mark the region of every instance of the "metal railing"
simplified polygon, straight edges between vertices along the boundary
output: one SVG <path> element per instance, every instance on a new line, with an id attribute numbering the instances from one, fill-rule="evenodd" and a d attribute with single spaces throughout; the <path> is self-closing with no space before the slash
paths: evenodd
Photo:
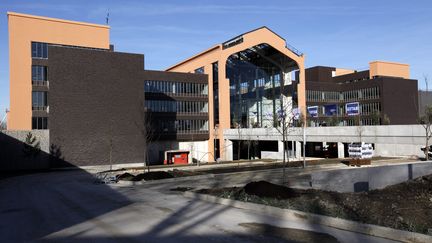
<path id="1" fill-rule="evenodd" d="M 299 56 L 303 56 L 303 53 L 293 46 L 287 43 L 286 42 L 286 47 L 298 56 L 301 57 Z"/>
<path id="2" fill-rule="evenodd" d="M 49 87 L 49 81 L 32 81 L 32 85 L 34 86 Z"/>

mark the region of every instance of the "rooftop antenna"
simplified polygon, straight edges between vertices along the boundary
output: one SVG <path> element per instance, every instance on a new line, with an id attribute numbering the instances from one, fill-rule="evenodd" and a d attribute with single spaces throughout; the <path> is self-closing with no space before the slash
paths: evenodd
<path id="1" fill-rule="evenodd" d="M 110 24 L 109 23 L 109 9 L 107 10 L 106 19 L 106 25 Z"/>

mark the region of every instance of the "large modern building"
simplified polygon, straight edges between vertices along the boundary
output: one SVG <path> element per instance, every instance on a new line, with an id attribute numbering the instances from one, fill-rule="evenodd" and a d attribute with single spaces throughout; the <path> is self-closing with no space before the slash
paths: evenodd
<path id="1" fill-rule="evenodd" d="M 151 152 L 147 160 L 157 163 L 163 163 L 165 147 L 153 145 L 163 140 L 168 149 L 176 151 L 190 145 L 199 147 L 208 140 L 208 75 L 144 70 L 144 55 L 115 52 L 109 41 L 109 26 L 63 20 L 16 13 L 8 13 L 10 57 L 10 112 L 8 116 L 8 130 L 18 131 L 41 130 L 49 130 L 48 142 L 51 148 L 59 152 L 64 162 L 76 165 L 91 165 L 115 163 L 143 163 L 146 150 Z M 206 153 L 199 155 L 184 151 L 192 162 L 192 157 L 207 160 Z"/>
<path id="2" fill-rule="evenodd" d="M 393 125 L 416 124 L 418 116 L 417 81 L 409 78 L 409 65 L 400 63 L 377 61 L 369 63 L 369 70 L 360 71 L 319 66 L 306 69 L 306 101 L 308 108 L 307 118 L 310 126 L 367 125 Z"/>
<path id="3" fill-rule="evenodd" d="M 291 156 L 299 157 L 305 151 L 307 155 L 316 156 L 315 151 L 329 142 L 338 148 L 335 154 L 342 157 L 345 149 L 354 136 L 344 137 L 345 132 L 355 130 L 348 128 L 334 128 L 335 136 L 318 136 L 321 130 L 311 130 L 318 134 L 314 140 L 307 140 L 304 151 L 299 128 L 295 129 L 291 126 L 306 124 L 310 126 L 400 124 L 414 124 L 417 116 L 417 81 L 409 78 L 409 65 L 379 61 L 371 62 L 369 70 L 359 71 L 320 66 L 304 70 L 305 56 L 268 28 L 262 27 L 240 35 L 210 48 L 170 67 L 165 71 L 150 71 L 144 69 L 144 55 L 115 52 L 109 40 L 109 26 L 91 24 L 8 12 L 10 59 L 10 111 L 8 117 L 8 131 L 46 131 L 45 151 L 49 153 L 52 148 L 67 164 L 82 165 L 141 163 L 145 160 L 154 163 L 161 163 L 228 160 L 244 158 L 282 158 L 284 146 Z M 282 121 L 289 120 L 289 129 L 294 131 L 289 137 L 291 143 L 282 144 L 280 130 Z M 387 151 L 390 146 L 382 145 L 383 151 Z M 370 135 L 371 142 L 377 136 Z"/>
<path id="4" fill-rule="evenodd" d="M 230 140 L 224 138 L 224 130 L 232 128 L 270 128 L 278 126 L 278 111 L 283 106 L 291 110 L 306 111 L 305 88 L 304 55 L 287 44 L 284 39 L 266 27 L 261 27 L 233 38 L 227 41 L 214 46 L 192 57 L 170 67 L 166 71 L 206 73 L 209 77 L 209 97 L 213 97 L 209 101 L 209 126 L 210 138 L 208 144 L 208 150 L 213 159 L 230 159 L 226 152 L 231 153 L 233 147 Z"/>

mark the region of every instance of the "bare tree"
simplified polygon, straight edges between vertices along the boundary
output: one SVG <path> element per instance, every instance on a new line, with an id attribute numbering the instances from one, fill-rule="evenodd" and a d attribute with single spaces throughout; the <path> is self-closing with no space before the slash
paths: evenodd
<path id="1" fill-rule="evenodd" d="M 293 124 L 294 126 L 294 120 L 295 116 L 294 112 L 292 99 L 290 99 L 281 94 L 280 99 L 280 107 L 274 115 L 277 119 L 278 123 L 275 127 L 278 132 L 282 135 L 283 151 L 283 183 L 285 183 L 286 173 L 286 164 L 289 163 L 289 156 L 287 153 L 288 145 L 287 147 L 288 138 L 290 134 L 294 129 Z"/>
<path id="2" fill-rule="evenodd" d="M 110 171 L 112 171 L 112 164 L 113 166 L 112 160 L 113 144 L 113 120 L 111 117 L 110 122 L 109 139 L 109 147 L 110 145 L 109 152 L 109 157 Z"/>
<path id="3" fill-rule="evenodd" d="M 157 133 L 156 131 L 154 119 L 153 120 L 151 111 L 146 108 L 143 102 L 140 102 L 140 112 L 141 118 L 139 123 L 136 123 L 136 126 L 139 128 L 143 141 L 144 148 L 143 149 L 144 167 L 147 168 L 147 171 L 150 172 L 150 167 L 148 151 L 148 147 L 156 138 Z"/>
<path id="4" fill-rule="evenodd" d="M 425 131 L 425 147 L 424 151 L 426 160 L 429 160 L 429 141 L 432 136 L 432 132 L 431 128 L 432 122 L 432 105 L 429 105 L 425 107 L 424 115 L 419 118 L 419 122 L 423 127 Z"/>
<path id="5" fill-rule="evenodd" d="M 390 125 L 391 122 L 390 119 L 387 114 L 384 114 L 383 117 L 383 123 L 382 121 L 383 125 Z"/>

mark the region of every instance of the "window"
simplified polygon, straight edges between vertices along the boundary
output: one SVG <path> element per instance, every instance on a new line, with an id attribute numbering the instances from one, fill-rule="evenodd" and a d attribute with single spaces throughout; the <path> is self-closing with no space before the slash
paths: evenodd
<path id="1" fill-rule="evenodd" d="M 32 109 L 35 110 L 45 110 L 47 106 L 47 92 L 35 91 L 33 91 L 32 94 Z"/>
<path id="2" fill-rule="evenodd" d="M 47 68 L 48 67 L 44 66 L 33 65 L 32 68 L 32 81 L 47 81 Z"/>
<path id="3" fill-rule="evenodd" d="M 32 58 L 44 58 L 44 59 L 48 58 L 48 45 L 47 43 L 33 42 L 31 44 L 31 50 Z"/>
<path id="4" fill-rule="evenodd" d="M 32 117 L 32 129 L 40 130 L 41 129 L 48 129 L 48 118 L 46 117 Z"/>
<path id="5" fill-rule="evenodd" d="M 203 74 L 204 72 L 204 67 L 201 67 L 194 70 L 194 72 L 198 74 Z"/>

